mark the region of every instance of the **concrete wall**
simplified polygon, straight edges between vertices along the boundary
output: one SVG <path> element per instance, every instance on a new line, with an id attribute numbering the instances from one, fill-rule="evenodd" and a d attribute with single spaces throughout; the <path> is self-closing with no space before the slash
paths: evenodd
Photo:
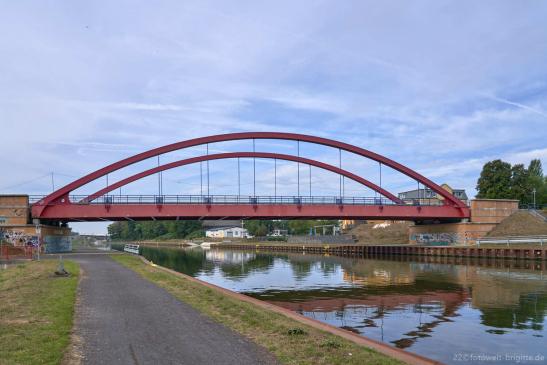
<path id="1" fill-rule="evenodd" d="M 470 204 L 471 216 L 471 222 L 478 223 L 499 223 L 504 219 L 516 211 L 518 211 L 518 200 L 488 199 L 473 199 Z"/>
<path id="2" fill-rule="evenodd" d="M 411 244 L 440 245 L 471 244 L 475 244 L 476 240 L 484 236 L 497 225 L 496 224 L 484 223 L 452 223 L 442 224 L 420 225 L 409 226 L 409 240 Z"/>
<path id="3" fill-rule="evenodd" d="M 2 226 L 4 238 L 5 241 L 15 246 L 37 245 L 39 241 L 44 245 L 44 249 L 46 253 L 63 252 L 71 251 L 71 229 L 67 227 L 58 227 L 43 225 L 38 225 L 38 232 L 36 226 L 28 224 L 29 225 L 20 225 Z"/>
<path id="4" fill-rule="evenodd" d="M 62 236 L 48 235 L 43 237 L 44 251 L 46 253 L 57 253 L 68 252 L 72 251 L 72 242 L 70 236 Z"/>
<path id="5" fill-rule="evenodd" d="M 409 226 L 409 242 L 412 244 L 427 245 L 470 245 L 475 244 L 477 239 L 483 237 L 502 221 L 514 212 L 518 210 L 518 200 L 475 199 L 471 201 L 470 207 L 471 211 L 471 222 L 461 223 L 429 224 Z"/>

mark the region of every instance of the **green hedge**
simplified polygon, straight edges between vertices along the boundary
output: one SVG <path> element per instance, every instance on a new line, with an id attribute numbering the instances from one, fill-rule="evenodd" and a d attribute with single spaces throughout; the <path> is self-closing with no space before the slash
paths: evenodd
<path id="1" fill-rule="evenodd" d="M 111 243 L 111 249 L 114 250 L 120 251 L 124 251 L 124 249 L 125 243 Z"/>

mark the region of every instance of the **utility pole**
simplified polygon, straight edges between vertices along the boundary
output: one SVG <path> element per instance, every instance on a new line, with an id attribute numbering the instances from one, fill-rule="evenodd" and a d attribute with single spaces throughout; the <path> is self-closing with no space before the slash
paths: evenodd
<path id="1" fill-rule="evenodd" d="M 533 209 L 536 209 L 536 188 L 533 188 L 533 192 L 532 190 L 533 196 Z"/>

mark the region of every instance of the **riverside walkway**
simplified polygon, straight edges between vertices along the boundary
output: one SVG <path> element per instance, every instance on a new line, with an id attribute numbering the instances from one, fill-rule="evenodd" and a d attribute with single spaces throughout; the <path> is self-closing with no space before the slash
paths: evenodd
<path id="1" fill-rule="evenodd" d="M 206 317 L 190 306 L 176 299 L 166 291 L 112 260 L 107 254 L 65 254 L 65 259 L 75 260 L 81 265 L 82 275 L 79 290 L 75 322 L 75 345 L 71 358 L 78 357 L 81 364 L 269 364 L 277 364 L 275 357 L 266 350 L 224 326 Z"/>

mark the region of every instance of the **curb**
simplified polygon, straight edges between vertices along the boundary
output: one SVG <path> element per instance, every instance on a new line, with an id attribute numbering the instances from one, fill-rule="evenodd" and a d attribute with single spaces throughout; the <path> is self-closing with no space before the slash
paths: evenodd
<path id="1" fill-rule="evenodd" d="M 207 287 L 235 299 L 249 303 L 285 316 L 316 329 L 327 332 L 376 351 L 390 357 L 412 365 L 443 365 L 443 363 L 423 356 L 392 347 L 384 343 L 368 338 L 304 316 L 294 312 L 257 299 L 246 296 L 198 279 L 167 268 L 156 264 L 153 267 L 168 273 Z M 138 257 L 147 265 L 153 264 L 145 258 L 139 255 Z"/>

